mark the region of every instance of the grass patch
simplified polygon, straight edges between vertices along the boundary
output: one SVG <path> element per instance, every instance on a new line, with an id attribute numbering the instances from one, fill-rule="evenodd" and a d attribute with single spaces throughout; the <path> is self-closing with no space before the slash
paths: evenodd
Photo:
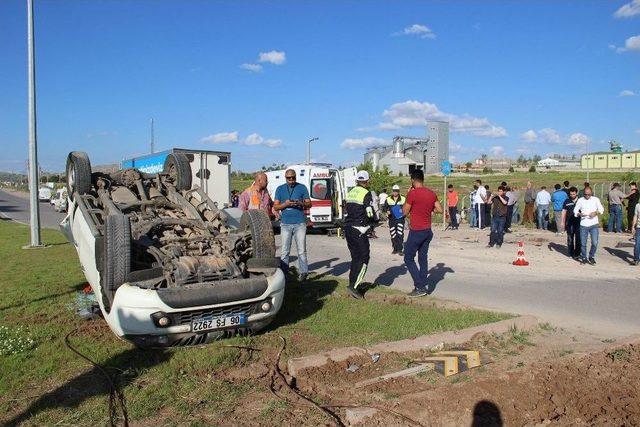
<path id="1" fill-rule="evenodd" d="M 43 230 L 43 240 L 51 247 L 37 250 L 22 250 L 21 246 L 29 242 L 28 227 L 0 220 L 0 325 L 34 342 L 0 358 L 0 424 L 14 422 L 29 425 L 74 424 L 108 424 L 108 385 L 102 373 L 66 348 L 63 338 L 71 331 L 71 342 L 79 351 L 105 367 L 125 396 L 129 418 L 132 423 L 165 423 L 169 420 L 179 420 L 183 424 L 204 425 L 236 423 L 241 424 L 259 424 L 275 419 L 294 424 L 322 422 L 275 401 L 259 376 L 260 369 L 270 366 L 280 342 L 278 335 L 285 336 L 288 344 L 283 359 L 341 346 L 355 345 L 362 346 L 388 340 L 397 340 L 440 331 L 460 329 L 505 319 L 508 315 L 477 310 L 445 309 L 430 306 L 394 304 L 382 301 L 351 299 L 345 292 L 346 283 L 334 277 L 321 277 L 303 285 L 294 280 L 288 283 L 283 308 L 268 331 L 255 337 L 233 339 L 201 347 L 160 351 L 142 351 L 115 337 L 102 319 L 84 321 L 76 315 L 73 308 L 77 294 L 86 283 L 74 248 L 55 230 Z M 250 357 L 244 349 L 222 347 L 227 344 L 249 345 L 261 349 Z"/>
<path id="2" fill-rule="evenodd" d="M 555 332 L 557 328 L 547 322 L 539 324 L 539 328 L 544 331 L 551 332 Z"/>
<path id="3" fill-rule="evenodd" d="M 559 357 L 562 357 L 574 353 L 574 351 L 570 349 L 564 349 L 559 352 Z"/>

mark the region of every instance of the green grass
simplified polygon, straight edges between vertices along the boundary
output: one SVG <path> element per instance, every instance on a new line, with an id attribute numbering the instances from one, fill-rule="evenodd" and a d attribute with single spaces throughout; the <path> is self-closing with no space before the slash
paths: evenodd
<path id="1" fill-rule="evenodd" d="M 133 422 L 161 423 L 224 424 L 233 418 L 237 424 L 263 423 L 270 416 L 293 423 L 305 421 L 284 417 L 288 408 L 277 402 L 268 403 L 273 397 L 258 376 L 260 370 L 271 365 L 282 336 L 288 339 L 284 359 L 342 346 L 364 345 L 442 331 L 459 329 L 504 319 L 509 315 L 474 310 L 443 309 L 430 306 L 393 304 L 384 301 L 354 300 L 346 296 L 345 283 L 335 277 L 321 277 L 302 286 L 294 280 L 288 283 L 283 308 L 269 330 L 254 337 L 232 339 L 201 347 L 163 351 L 142 351 L 115 337 L 102 319 L 83 321 L 74 313 L 74 302 L 85 281 L 75 250 L 56 230 L 43 230 L 43 241 L 51 246 L 45 249 L 25 250 L 20 248 L 29 241 L 28 227 L 0 220 L 0 325 L 13 331 L 21 329 L 34 343 L 0 358 L 0 422 L 21 421 L 28 425 L 73 424 L 108 424 L 107 406 L 109 389 L 100 371 L 72 353 L 64 344 L 64 336 L 73 331 L 71 342 L 79 351 L 107 368 L 126 398 L 129 419 Z M 223 346 L 228 344 L 244 344 L 260 349 L 250 358 L 247 351 Z"/>

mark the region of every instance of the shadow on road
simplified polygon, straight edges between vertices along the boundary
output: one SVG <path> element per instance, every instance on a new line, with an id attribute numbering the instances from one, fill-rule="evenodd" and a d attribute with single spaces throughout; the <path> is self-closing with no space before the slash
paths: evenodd
<path id="1" fill-rule="evenodd" d="M 454 273 L 454 270 L 443 263 L 437 263 L 436 266 L 432 267 L 429 271 L 427 279 L 427 290 L 428 294 L 432 294 L 436 289 L 437 285 L 444 279 L 447 273 Z"/>
<path id="2" fill-rule="evenodd" d="M 406 265 L 402 264 L 397 266 L 389 267 L 372 282 L 377 285 L 387 286 L 391 286 L 397 278 L 407 273 Z"/>
<path id="3" fill-rule="evenodd" d="M 626 251 L 625 250 L 617 249 L 609 247 L 604 247 L 604 248 L 610 255 L 615 256 L 621 259 L 626 262 L 631 263 L 633 263 L 633 254 Z"/>
<path id="4" fill-rule="evenodd" d="M 563 255 L 567 255 L 567 246 L 552 242 L 551 242 L 547 244 L 549 251 L 555 251 Z"/>

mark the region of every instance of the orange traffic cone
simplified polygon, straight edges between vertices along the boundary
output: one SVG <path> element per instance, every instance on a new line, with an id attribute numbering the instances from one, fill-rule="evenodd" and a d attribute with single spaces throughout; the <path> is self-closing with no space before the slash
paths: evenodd
<path id="1" fill-rule="evenodd" d="M 514 260 L 512 264 L 518 266 L 528 266 L 529 262 L 525 259 L 524 245 L 523 241 L 519 241 L 518 244 L 517 257 L 515 261 Z"/>

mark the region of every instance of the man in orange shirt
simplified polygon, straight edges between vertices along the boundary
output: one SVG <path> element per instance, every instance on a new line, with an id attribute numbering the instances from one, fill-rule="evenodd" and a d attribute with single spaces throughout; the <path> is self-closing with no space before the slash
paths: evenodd
<path id="1" fill-rule="evenodd" d="M 448 185 L 447 199 L 447 203 L 450 220 L 450 227 L 453 231 L 458 229 L 457 213 L 457 205 L 459 200 L 457 191 L 455 191 L 452 184 Z"/>

